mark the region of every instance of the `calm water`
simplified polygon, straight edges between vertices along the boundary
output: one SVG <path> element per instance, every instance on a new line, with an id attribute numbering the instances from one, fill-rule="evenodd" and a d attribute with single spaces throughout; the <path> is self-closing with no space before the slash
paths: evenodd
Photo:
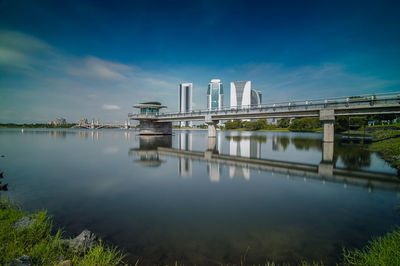
<path id="1" fill-rule="evenodd" d="M 246 253 L 246 263 L 262 263 L 266 261 L 295 262 L 302 260 L 323 260 L 328 266 L 339 259 L 342 247 L 362 247 L 373 236 L 380 235 L 400 224 L 400 214 L 397 208 L 400 203 L 398 178 L 395 171 L 375 154 L 367 151 L 361 146 L 336 144 L 331 147 L 323 147 L 320 134 L 264 132 L 219 132 L 215 143 L 208 143 L 207 131 L 174 131 L 173 137 L 159 138 L 140 138 L 135 131 L 111 130 L 88 131 L 84 130 L 22 130 L 2 129 L 0 134 L 0 161 L 0 169 L 6 173 L 2 182 L 9 182 L 9 191 L 0 193 L 16 200 L 27 210 L 47 209 L 58 226 L 62 226 L 72 236 L 86 228 L 127 251 L 131 262 L 139 258 L 143 264 L 170 264 L 177 261 L 190 265 L 211 265 L 219 263 L 238 264 Z M 348 171 L 345 177 L 336 175 L 341 168 Z M 285 166 L 272 165 L 277 161 L 286 161 Z M 370 172 L 368 179 L 359 177 L 363 172 Z M 332 148 L 334 154 L 322 153 Z M 238 161 L 237 156 L 246 158 Z"/>

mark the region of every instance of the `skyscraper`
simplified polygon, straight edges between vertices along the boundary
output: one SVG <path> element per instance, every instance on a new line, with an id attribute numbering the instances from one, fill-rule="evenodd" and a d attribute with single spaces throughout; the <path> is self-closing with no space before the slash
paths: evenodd
<path id="1" fill-rule="evenodd" d="M 251 89 L 251 81 L 238 81 L 236 82 L 231 82 L 230 85 L 230 104 L 231 108 L 248 108 L 251 106 L 257 106 L 261 104 L 262 100 L 262 95 L 260 91 L 258 91 Z"/>
<path id="2" fill-rule="evenodd" d="M 182 113 L 191 112 L 192 110 L 192 93 L 193 83 L 181 83 L 179 87 L 179 111 Z M 190 121 L 182 121 L 180 126 L 185 126 L 190 127 L 192 126 L 192 122 Z"/>
<path id="3" fill-rule="evenodd" d="M 212 79 L 208 86 L 207 95 L 207 109 L 210 110 L 218 110 L 222 108 L 223 106 L 223 87 L 220 79 Z"/>

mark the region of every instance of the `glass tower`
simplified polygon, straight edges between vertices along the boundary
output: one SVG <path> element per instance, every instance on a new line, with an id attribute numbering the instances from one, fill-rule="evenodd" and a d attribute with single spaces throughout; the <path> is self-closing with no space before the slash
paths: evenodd
<path id="1" fill-rule="evenodd" d="M 212 79 L 208 86 L 207 95 L 207 109 L 210 110 L 218 110 L 222 108 L 223 106 L 223 94 L 224 96 L 223 90 L 223 86 L 220 80 L 218 79 Z"/>
<path id="2" fill-rule="evenodd" d="M 193 83 L 181 83 L 179 87 L 179 110 L 181 113 L 185 113 L 193 111 L 192 110 L 192 93 Z M 181 121 L 181 126 L 191 127 L 193 122 L 189 121 Z"/>

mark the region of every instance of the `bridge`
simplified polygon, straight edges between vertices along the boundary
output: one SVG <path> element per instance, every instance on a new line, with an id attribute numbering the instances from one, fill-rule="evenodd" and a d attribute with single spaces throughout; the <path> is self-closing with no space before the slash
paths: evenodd
<path id="1" fill-rule="evenodd" d="M 334 142 L 334 125 L 335 117 L 342 116 L 352 116 L 382 114 L 396 114 L 400 113 L 400 92 L 386 93 L 319 99 L 292 101 L 264 104 L 253 106 L 227 107 L 214 110 L 194 110 L 190 112 L 181 112 L 161 113 L 157 112 L 145 113 L 129 113 L 128 118 L 132 120 L 140 120 L 140 134 L 163 134 L 157 132 L 170 132 L 170 130 L 157 131 L 157 128 L 172 127 L 172 122 L 177 121 L 204 121 L 208 126 L 208 137 L 216 138 L 216 126 L 220 120 L 242 119 L 281 118 L 319 117 L 323 125 L 323 138 L 324 142 Z M 145 127 L 147 129 L 142 131 Z"/>

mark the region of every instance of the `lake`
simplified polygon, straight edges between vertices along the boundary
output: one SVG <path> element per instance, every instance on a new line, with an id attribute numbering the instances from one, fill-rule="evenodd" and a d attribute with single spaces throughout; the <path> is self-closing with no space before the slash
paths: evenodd
<path id="1" fill-rule="evenodd" d="M 0 192 L 0 196 L 13 198 L 27 211 L 46 209 L 54 218 L 55 225 L 65 228 L 67 236 L 75 236 L 87 227 L 106 241 L 126 250 L 130 264 L 139 259 L 142 264 L 163 265 L 177 262 L 189 265 L 240 264 L 243 260 L 247 264 L 264 263 L 268 261 L 295 263 L 302 261 L 323 261 L 327 266 L 340 260 L 342 247 L 361 248 L 374 236 L 380 236 L 400 224 L 400 180 L 394 170 L 375 153 L 370 152 L 362 145 L 335 143 L 329 146 L 323 145 L 319 133 L 217 131 L 217 139 L 209 140 L 205 130 L 174 130 L 172 136 L 160 137 L 140 137 L 135 130 L 82 130 L 0 129 L 0 169 L 5 173 L 2 182 L 9 184 L 9 190 Z"/>

